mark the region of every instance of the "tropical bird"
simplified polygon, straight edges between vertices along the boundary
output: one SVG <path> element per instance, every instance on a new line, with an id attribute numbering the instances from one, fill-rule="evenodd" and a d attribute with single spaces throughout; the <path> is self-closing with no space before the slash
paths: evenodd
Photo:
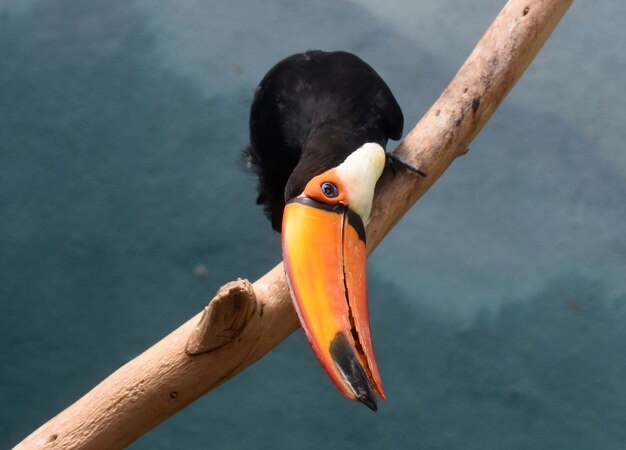
<path id="1" fill-rule="evenodd" d="M 391 156 L 384 150 L 389 139 L 398 140 L 402 137 L 403 117 L 401 109 L 386 83 L 368 64 L 353 54 L 341 51 L 329 52 L 315 50 L 289 56 L 272 67 L 256 88 L 250 112 L 250 143 L 246 149 L 247 163 L 259 176 L 257 204 L 262 204 L 273 228 L 282 233 L 282 249 L 285 271 L 295 308 L 310 345 L 331 380 L 346 397 L 362 402 L 373 410 L 377 409 L 376 395 L 386 399 L 371 340 L 366 283 L 366 242 L 365 227 L 369 221 L 375 186 Z M 420 170 L 396 160 L 402 166 L 424 175 Z"/>

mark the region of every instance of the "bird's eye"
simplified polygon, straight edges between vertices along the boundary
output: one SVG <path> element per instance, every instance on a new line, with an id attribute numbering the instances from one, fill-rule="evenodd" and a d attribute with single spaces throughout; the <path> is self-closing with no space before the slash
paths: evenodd
<path id="1" fill-rule="evenodd" d="M 321 184 L 321 189 L 324 195 L 329 198 L 334 198 L 338 196 L 339 195 L 339 191 L 337 187 L 332 183 L 328 182 L 325 182 Z"/>

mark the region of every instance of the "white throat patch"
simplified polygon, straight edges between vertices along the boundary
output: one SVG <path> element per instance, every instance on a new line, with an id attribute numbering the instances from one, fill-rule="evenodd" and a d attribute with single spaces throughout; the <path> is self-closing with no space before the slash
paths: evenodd
<path id="1" fill-rule="evenodd" d="M 341 180 L 347 191 L 349 202 L 349 207 L 360 216 L 366 226 L 369 221 L 375 186 L 383 171 L 385 165 L 386 157 L 384 149 L 378 143 L 366 143 L 347 157 L 345 161 L 336 168 L 337 175 Z"/>

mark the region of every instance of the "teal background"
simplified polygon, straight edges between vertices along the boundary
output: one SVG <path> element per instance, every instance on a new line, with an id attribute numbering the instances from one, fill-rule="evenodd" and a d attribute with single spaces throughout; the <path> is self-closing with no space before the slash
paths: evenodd
<path id="1" fill-rule="evenodd" d="M 239 276 L 255 280 L 280 260 L 280 242 L 255 203 L 255 179 L 242 169 L 241 152 L 247 142 L 247 115 L 254 88 L 270 65 L 289 54 L 311 48 L 342 49 L 358 53 L 385 78 L 403 107 L 407 132 L 440 94 L 504 2 L 324 0 L 318 2 L 169 0 L 1 0 L 0 9 L 0 448 L 9 448 L 122 365 L 201 309 L 220 285 Z M 576 1 L 540 54 L 463 158 L 459 158 L 372 255 L 368 262 L 373 335 L 388 398 L 376 414 L 343 398 L 326 377 L 299 331 L 252 367 L 132 444 L 133 449 L 230 448 L 617 449 L 626 447 L 626 99 L 626 4 L 621 0 Z"/>

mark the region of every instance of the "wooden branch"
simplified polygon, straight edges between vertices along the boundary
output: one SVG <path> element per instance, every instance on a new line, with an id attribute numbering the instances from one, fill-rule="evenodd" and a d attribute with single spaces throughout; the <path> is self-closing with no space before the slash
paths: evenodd
<path id="1" fill-rule="evenodd" d="M 116 371 L 75 403 L 35 431 L 15 448 L 21 449 L 110 449 L 124 447 L 205 393 L 231 378 L 263 356 L 299 327 L 282 268 L 280 263 L 252 285 L 242 279 L 221 288 L 207 308 L 149 349 Z M 439 177 L 456 157 L 464 153 L 469 143 L 484 125 L 542 46 L 573 0 L 510 0 L 487 31 L 458 73 L 437 101 L 396 150 L 400 157 L 428 172 L 427 179 L 402 169 L 395 178 L 387 173 L 380 181 L 368 230 L 368 252 L 372 251 L 409 208 Z"/>
<path id="2" fill-rule="evenodd" d="M 205 309 L 199 321 L 189 337 L 186 347 L 186 352 L 190 355 L 196 355 L 216 350 L 220 347 L 231 343 L 237 339 L 255 313 L 258 303 L 253 287 L 248 280 L 239 279 L 221 287 L 214 298 Z"/>

